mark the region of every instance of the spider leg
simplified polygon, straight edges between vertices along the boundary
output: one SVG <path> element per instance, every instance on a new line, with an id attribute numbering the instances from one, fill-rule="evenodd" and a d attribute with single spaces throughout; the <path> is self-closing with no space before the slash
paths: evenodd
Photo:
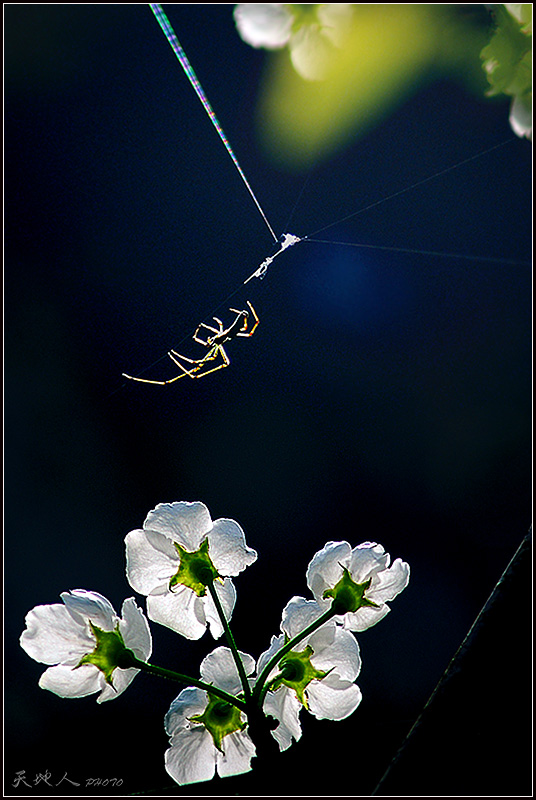
<path id="1" fill-rule="evenodd" d="M 220 369 L 228 367 L 230 363 L 230 360 L 222 345 L 215 345 L 204 358 L 194 363 L 198 365 L 195 369 L 187 373 L 193 378 L 200 378 L 212 373 Z M 203 368 L 205 364 L 208 365 L 207 362 L 212 361 L 217 358 L 219 352 L 223 360 L 219 365 L 212 368 L 204 370 Z"/>
<path id="2" fill-rule="evenodd" d="M 259 318 L 257 314 L 250 301 L 246 301 L 252 313 L 254 320 L 254 324 L 250 331 L 247 331 L 247 320 L 245 320 L 243 329 L 236 334 L 237 336 L 242 337 L 251 337 L 254 333 L 260 322 Z"/>
<path id="3" fill-rule="evenodd" d="M 122 373 L 122 376 L 131 380 L 157 385 L 164 386 L 173 383 L 177 380 L 185 376 L 187 373 L 180 374 L 171 379 L 163 381 L 153 380 L 147 379 L 131 376 L 125 373 Z"/>
<path id="4" fill-rule="evenodd" d="M 214 347 L 205 356 L 203 359 L 191 359 L 172 350 L 167 353 L 172 360 L 184 373 L 178 377 L 183 377 L 187 375 L 192 378 L 197 377 L 195 373 L 200 369 L 205 360 L 215 358 Z M 182 359 L 190 364 L 194 365 L 191 369 L 187 369 L 178 359 Z"/>
<path id="5" fill-rule="evenodd" d="M 217 335 L 223 330 L 223 325 L 219 320 L 215 320 L 221 325 L 219 330 L 211 326 L 204 323 L 201 323 L 196 330 L 192 338 L 197 342 L 209 347 L 208 341 L 204 340 L 199 337 L 199 332 L 202 327 L 206 329 Z"/>

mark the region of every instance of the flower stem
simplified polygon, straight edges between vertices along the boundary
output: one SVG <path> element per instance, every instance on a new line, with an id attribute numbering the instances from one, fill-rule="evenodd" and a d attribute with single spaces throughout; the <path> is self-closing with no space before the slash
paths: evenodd
<path id="1" fill-rule="evenodd" d="M 212 598 L 224 629 L 229 647 L 232 653 L 238 672 L 243 689 L 246 702 L 251 698 L 251 691 L 242 660 L 235 642 L 227 619 L 224 612 L 213 581 L 207 584 L 207 586 Z"/>
<path id="2" fill-rule="evenodd" d="M 176 681 L 187 686 L 194 686 L 210 693 L 237 707 L 242 711 L 245 711 L 246 705 L 244 701 L 213 685 L 183 674 L 139 660 L 131 651 L 125 650 L 126 659 L 120 664 L 121 668 L 135 668 L 154 675 Z"/>
<path id="3" fill-rule="evenodd" d="M 282 657 L 292 650 L 297 644 L 316 630 L 336 615 L 337 611 L 332 606 L 317 619 L 298 634 L 287 642 L 280 650 L 276 652 L 268 662 L 258 677 L 255 684 L 252 695 L 252 700 L 261 707 L 268 687 L 265 687 L 265 683 L 272 669 L 278 664 Z"/>

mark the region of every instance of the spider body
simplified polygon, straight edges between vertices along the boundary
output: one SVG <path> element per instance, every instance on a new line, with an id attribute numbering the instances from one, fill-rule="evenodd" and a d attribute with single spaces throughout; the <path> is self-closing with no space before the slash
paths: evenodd
<path id="1" fill-rule="evenodd" d="M 251 303 L 247 301 L 248 310 L 228 309 L 237 315 L 235 319 L 226 329 L 220 318 L 212 317 L 218 328 L 201 322 L 197 328 L 192 338 L 197 342 L 209 349 L 201 359 L 192 359 L 182 355 L 172 349 L 167 354 L 181 371 L 178 375 L 168 380 L 162 381 L 145 379 L 128 375 L 123 373 L 124 377 L 132 380 L 164 386 L 173 383 L 182 377 L 200 378 L 230 365 L 230 360 L 224 347 L 225 344 L 235 338 L 242 337 L 251 337 L 255 331 L 260 321 Z M 253 318 L 253 326 L 248 330 L 250 313 Z M 201 330 L 206 330 L 205 339 L 201 334 Z M 219 359 L 219 363 L 215 364 Z"/>

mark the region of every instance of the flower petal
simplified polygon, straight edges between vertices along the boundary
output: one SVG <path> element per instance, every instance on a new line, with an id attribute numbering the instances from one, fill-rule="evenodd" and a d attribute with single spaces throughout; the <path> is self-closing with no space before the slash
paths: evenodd
<path id="1" fill-rule="evenodd" d="M 39 681 L 39 686 L 50 691 L 64 698 L 81 698 L 92 694 L 101 690 L 104 682 L 104 675 L 98 668 L 90 664 L 85 664 L 76 668 L 62 665 L 51 667 L 44 672 Z"/>
<path id="2" fill-rule="evenodd" d="M 307 600 L 302 597 L 294 596 L 288 603 L 283 611 L 281 629 L 291 639 L 303 631 L 307 627 L 322 615 L 324 610 L 315 600 Z M 303 648 L 308 643 L 304 640 Z"/>
<path id="3" fill-rule="evenodd" d="M 216 758 L 216 765 L 218 774 L 222 777 L 226 777 L 243 773 L 251 770 L 251 760 L 256 752 L 255 746 L 248 733 L 244 731 L 238 731 L 226 736 L 225 736 L 222 742 L 223 754 L 217 751 Z"/>
<path id="4" fill-rule="evenodd" d="M 201 502 L 180 502 L 158 504 L 148 515 L 143 525 L 143 529 L 155 531 L 178 543 L 190 552 L 196 551 L 203 540 L 212 528 L 212 520 L 207 507 Z"/>
<path id="5" fill-rule="evenodd" d="M 274 692 L 268 692 L 265 699 L 263 709 L 265 714 L 279 721 L 279 725 L 271 732 L 274 739 L 278 742 L 280 750 L 283 751 L 287 749 L 291 746 L 293 739 L 297 741 L 301 738 L 302 732 L 299 717 L 300 712 L 303 706 L 297 698 L 295 692 L 290 690 L 286 686 L 282 686 Z"/>
<path id="6" fill-rule="evenodd" d="M 324 31 L 316 25 L 304 24 L 291 39 L 290 48 L 292 64 L 297 73 L 303 78 L 310 81 L 321 80 L 327 76 L 330 64 L 336 51 L 331 41 L 324 35 Z"/>
<path id="7" fill-rule="evenodd" d="M 206 620 L 204 606 L 205 598 L 200 598 L 190 589 L 184 586 L 179 586 L 176 591 L 158 595 L 150 595 L 147 599 L 147 612 L 150 619 L 171 629 L 191 640 L 199 639 L 204 633 L 206 629 Z"/>
<path id="8" fill-rule="evenodd" d="M 134 590 L 147 596 L 160 587 L 167 586 L 171 577 L 176 573 L 180 561 L 179 556 L 172 543 L 164 535 L 139 529 L 130 532 L 125 538 L 126 552 L 126 572 L 128 581 Z"/>
<path id="9" fill-rule="evenodd" d="M 390 558 L 389 554 L 385 553 L 383 546 L 375 543 L 365 542 L 353 549 L 351 556 L 350 563 L 348 568 L 354 581 L 359 584 L 365 582 L 370 578 L 388 567 L 390 562 Z"/>
<path id="10" fill-rule="evenodd" d="M 236 4 L 233 14 L 239 35 L 248 44 L 256 48 L 264 47 L 268 49 L 283 48 L 290 39 L 293 17 L 283 4 L 273 4 L 256 3 L 254 4 Z"/>
<path id="11" fill-rule="evenodd" d="M 64 592 L 60 595 L 66 607 L 71 615 L 80 625 L 85 626 L 89 618 L 100 630 L 111 631 L 117 623 L 117 616 L 113 607 L 108 599 L 96 592 L 76 589 L 69 592 Z"/>
<path id="12" fill-rule="evenodd" d="M 208 699 L 205 691 L 195 687 L 187 687 L 181 691 L 172 703 L 165 717 L 165 731 L 172 737 L 184 728 L 190 729 L 194 723 L 190 722 L 190 718 L 196 715 L 201 715 L 206 708 Z"/>
<path id="13" fill-rule="evenodd" d="M 211 560 L 221 576 L 235 576 L 257 559 L 257 552 L 246 545 L 244 530 L 234 520 L 221 518 L 215 521 L 212 530 L 209 534 L 209 552 Z"/>
<path id="14" fill-rule="evenodd" d="M 236 590 L 232 581 L 230 578 L 225 578 L 223 582 L 215 581 L 214 586 L 218 596 L 227 620 L 231 618 L 236 600 Z M 211 596 L 208 593 L 204 599 L 204 613 L 212 635 L 214 639 L 219 638 L 224 631 L 220 618 Z"/>
<path id="15" fill-rule="evenodd" d="M 121 614 L 122 618 L 119 622 L 119 629 L 126 647 L 130 648 L 139 659 L 146 661 L 149 659 L 152 651 L 152 639 L 150 629 L 146 618 L 142 611 L 136 604 L 134 598 L 128 598 L 123 602 Z"/>
<path id="16" fill-rule="evenodd" d="M 97 699 L 98 704 L 115 699 L 124 692 L 139 672 L 140 670 L 134 668 L 124 669 L 117 668 L 113 670 L 112 679 L 113 686 L 104 681 L 102 688 L 102 692 Z"/>
<path id="17" fill-rule="evenodd" d="M 20 644 L 30 657 L 39 662 L 47 664 L 54 664 L 65 663 L 76 666 L 84 655 L 92 651 L 95 647 L 95 639 L 84 626 L 77 623 L 62 604 L 38 605 L 26 615 L 26 629 L 20 637 Z"/>
<path id="18" fill-rule="evenodd" d="M 361 660 L 358 642 L 350 632 L 334 625 L 332 638 L 325 647 L 319 646 L 320 639 L 315 638 L 315 633 L 310 637 L 309 642 L 314 651 L 310 661 L 316 669 L 336 675 L 340 679 L 353 682 L 359 674 L 361 667 Z M 322 634 L 323 629 L 319 629 L 318 634 Z"/>
<path id="19" fill-rule="evenodd" d="M 230 649 L 222 646 L 215 649 L 204 658 L 200 666 L 200 673 L 203 680 L 208 683 L 212 683 L 216 686 L 226 691 L 231 694 L 238 694 L 242 689 L 241 682 L 238 673 L 237 668 Z M 255 660 L 248 654 L 239 651 L 247 677 L 255 671 Z"/>
<path id="20" fill-rule="evenodd" d="M 389 605 L 384 604 L 378 608 L 372 607 L 360 608 L 356 613 L 348 613 L 342 617 L 336 617 L 342 621 L 343 628 L 356 632 L 361 632 L 373 626 L 383 619 L 390 611 Z"/>
<path id="21" fill-rule="evenodd" d="M 165 752 L 165 767 L 167 772 L 177 783 L 181 785 L 211 780 L 215 773 L 217 752 L 210 734 L 203 725 L 198 725 L 194 728 L 181 730 L 173 736 L 171 747 Z"/>
<path id="22" fill-rule="evenodd" d="M 257 673 L 260 674 L 268 662 L 285 644 L 285 637 L 283 633 L 277 637 L 272 636 L 270 645 L 268 649 L 262 653 L 258 660 L 257 667 Z M 278 670 L 277 666 L 270 672 L 269 678 L 273 677 Z"/>
<path id="23" fill-rule="evenodd" d="M 331 673 L 321 681 L 314 681 L 309 684 L 307 690 L 310 712 L 318 719 L 342 720 L 352 714 L 361 702 L 362 696 L 360 689 L 356 684 L 348 681 L 341 681 Z"/>
<path id="24" fill-rule="evenodd" d="M 509 118 L 510 125 L 515 134 L 520 137 L 526 137 L 532 140 L 532 110 L 530 102 L 525 97 L 515 96 L 512 101 L 510 109 Z"/>
<path id="25" fill-rule="evenodd" d="M 397 558 L 391 567 L 382 571 L 373 577 L 372 583 L 370 588 L 365 596 L 377 604 L 381 604 L 394 599 L 408 584 L 410 575 L 410 565 Z"/>
<path id="26" fill-rule="evenodd" d="M 351 546 L 347 541 L 339 542 L 329 541 L 321 551 L 317 552 L 311 561 L 307 569 L 307 583 L 317 601 L 321 603 L 323 594 L 325 590 L 336 585 L 342 576 L 343 572 L 342 567 L 348 565 L 351 555 Z"/>

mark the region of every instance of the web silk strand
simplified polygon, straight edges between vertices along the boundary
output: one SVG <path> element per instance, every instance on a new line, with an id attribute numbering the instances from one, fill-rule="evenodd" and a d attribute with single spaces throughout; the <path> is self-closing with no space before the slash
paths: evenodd
<path id="1" fill-rule="evenodd" d="M 175 33 L 167 17 L 160 4 L 149 4 L 161 28 L 205 110 L 226 149 L 273 238 L 276 243 L 278 239 L 240 165 L 219 122 L 189 61 L 177 38 Z"/>

